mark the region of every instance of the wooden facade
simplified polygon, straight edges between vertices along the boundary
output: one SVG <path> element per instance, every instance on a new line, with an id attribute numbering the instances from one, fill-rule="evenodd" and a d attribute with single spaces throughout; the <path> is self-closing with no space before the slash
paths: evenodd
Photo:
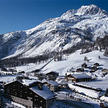
<path id="1" fill-rule="evenodd" d="M 84 72 L 84 68 L 83 67 L 81 68 L 76 69 L 76 72 Z"/>
<path id="2" fill-rule="evenodd" d="M 105 96 L 108 96 L 108 89 L 107 87 L 105 94 Z"/>
<path id="3" fill-rule="evenodd" d="M 56 72 L 52 72 L 54 71 L 47 73 L 46 76 L 47 80 L 56 80 L 56 78 L 60 75 Z"/>
<path id="4" fill-rule="evenodd" d="M 47 81 L 43 83 L 47 86 L 48 86 L 49 89 L 54 92 L 55 91 L 57 91 L 59 86 L 57 82 L 53 81 Z"/>
<path id="5" fill-rule="evenodd" d="M 104 72 L 108 73 L 108 69 L 102 69 L 102 72 Z"/>
<path id="6" fill-rule="evenodd" d="M 67 81 L 72 81 L 72 82 L 85 82 L 85 81 L 91 81 L 92 79 L 90 76 L 88 76 L 87 75 L 86 76 L 85 75 L 83 76 L 83 74 L 82 73 L 80 78 L 80 74 L 79 75 L 77 74 L 76 75 L 73 74 L 73 75 L 70 74 L 70 75 L 67 75 L 66 78 Z M 78 75 L 78 76 L 77 76 Z"/>
<path id="7" fill-rule="evenodd" d="M 52 100 L 53 102 L 53 97 L 49 99 L 45 99 L 41 96 L 35 92 L 30 89 L 31 88 L 27 86 L 22 84 L 23 83 L 21 83 L 17 81 L 16 81 L 14 82 L 13 82 L 9 84 L 5 85 L 4 89 L 5 91 L 5 95 L 6 93 L 8 97 L 9 96 L 13 101 L 22 105 L 26 107 L 27 108 L 48 108 L 49 106 L 49 104 Z"/>

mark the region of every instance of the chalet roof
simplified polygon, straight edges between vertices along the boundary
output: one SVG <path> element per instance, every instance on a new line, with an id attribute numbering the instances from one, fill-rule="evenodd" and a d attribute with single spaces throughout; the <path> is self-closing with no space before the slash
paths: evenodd
<path id="1" fill-rule="evenodd" d="M 102 69 L 103 72 L 108 72 L 108 69 Z"/>
<path id="2" fill-rule="evenodd" d="M 10 84 L 14 82 L 20 82 L 16 80 L 12 80 L 14 81 L 7 82 L 6 81 L 5 86 Z"/>
<path id="3" fill-rule="evenodd" d="M 24 82 L 21 83 L 27 86 L 29 86 L 35 82 L 37 82 L 37 80 L 34 80 L 25 79 L 21 80 Z"/>
<path id="4" fill-rule="evenodd" d="M 25 83 L 24 83 L 17 81 L 10 82 L 12 83 L 17 82 L 24 85 L 29 86 L 29 89 L 33 91 L 33 92 L 37 94 L 46 100 L 54 98 L 54 93 L 49 90 L 48 87 L 47 87 L 42 84 L 42 89 L 39 89 L 39 88 L 38 84 L 31 86 L 32 84 L 36 82 L 36 81 L 32 80 L 34 81 L 30 80 L 25 80 Z M 40 83 L 42 83 L 41 81 Z M 37 82 L 38 82 L 39 81 L 37 81 Z M 10 84 L 10 83 L 9 82 L 9 84 Z M 7 85 L 8 85 L 8 84 L 7 83 Z"/>
<path id="5" fill-rule="evenodd" d="M 55 81 L 49 80 L 45 80 L 45 79 L 41 82 L 50 84 L 54 86 L 58 86 L 58 83 Z"/>
<path id="6" fill-rule="evenodd" d="M 60 84 L 66 84 L 67 82 L 65 80 L 65 76 L 58 76 L 56 80 L 57 83 Z"/>
<path id="7" fill-rule="evenodd" d="M 42 97 L 46 100 L 54 98 L 54 93 L 49 90 L 48 87 L 47 87 L 43 85 L 42 89 L 39 89 L 38 86 L 31 87 L 30 89 L 37 94 Z"/>
<path id="8" fill-rule="evenodd" d="M 52 80 L 48 81 L 46 81 L 50 84 L 56 86 L 58 86 L 58 83 L 54 81 L 50 81 Z"/>
<path id="9" fill-rule="evenodd" d="M 46 74 L 46 75 L 50 75 L 50 74 L 54 75 L 58 75 L 58 73 L 54 71 L 52 71 L 47 73 Z"/>
<path id="10" fill-rule="evenodd" d="M 39 80 L 23 80 L 23 84 L 30 87 L 29 89 L 33 91 L 35 93 L 47 100 L 48 99 L 50 99 L 54 97 L 54 94 L 47 88 L 49 87 L 44 86 L 42 82 Z M 42 88 L 43 89 L 39 89 L 38 84 L 36 83 L 41 83 L 42 85 L 41 84 Z M 35 83 L 37 84 L 34 84 Z M 33 85 L 33 86 L 32 87 L 32 85 Z"/>
<path id="11" fill-rule="evenodd" d="M 80 73 L 82 74 L 72 74 L 73 77 L 77 79 L 90 78 L 92 77 L 84 73 Z"/>
<path id="12" fill-rule="evenodd" d="M 59 83 L 57 84 L 62 84 L 63 85 L 68 83 L 66 81 L 62 79 L 63 80 L 56 81 Z"/>

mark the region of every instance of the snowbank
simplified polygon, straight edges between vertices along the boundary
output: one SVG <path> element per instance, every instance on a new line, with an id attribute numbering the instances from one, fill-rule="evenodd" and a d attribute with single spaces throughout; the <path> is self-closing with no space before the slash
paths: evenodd
<path id="1" fill-rule="evenodd" d="M 76 92 L 82 93 L 90 97 L 94 98 L 98 98 L 100 94 L 100 93 L 94 90 L 88 89 L 74 85 L 75 84 L 68 84 L 69 88 L 71 88 L 73 90 L 78 91 Z"/>

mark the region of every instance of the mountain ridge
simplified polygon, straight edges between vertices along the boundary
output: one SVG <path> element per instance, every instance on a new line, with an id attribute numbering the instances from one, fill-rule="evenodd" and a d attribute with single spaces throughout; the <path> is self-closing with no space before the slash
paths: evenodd
<path id="1" fill-rule="evenodd" d="M 22 57 L 34 57 L 34 56 L 50 52 L 55 51 L 61 50 L 65 50 L 80 43 L 86 42 L 87 41 L 92 42 L 90 41 L 95 41 L 97 37 L 104 37 L 107 33 L 108 35 L 108 16 L 107 12 L 101 9 L 95 5 L 89 5 L 87 6 L 83 6 L 80 8 L 76 10 L 70 10 L 60 16 L 60 17 L 49 19 L 37 26 L 31 29 L 22 31 L 13 32 L 4 34 L 0 36 L 0 40 L 2 40 L 0 43 L 0 58 L 7 57 L 11 57 L 19 55 L 22 55 Z"/>

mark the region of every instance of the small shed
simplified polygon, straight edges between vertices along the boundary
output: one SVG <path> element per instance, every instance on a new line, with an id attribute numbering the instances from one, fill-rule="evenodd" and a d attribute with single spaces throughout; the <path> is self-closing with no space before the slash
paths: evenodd
<path id="1" fill-rule="evenodd" d="M 10 72 L 16 73 L 18 71 L 16 70 L 11 68 L 7 70 Z"/>
<path id="2" fill-rule="evenodd" d="M 53 90 L 53 92 L 58 90 L 58 86 L 59 86 L 57 82 L 55 81 L 51 81 L 53 80 L 47 81 L 48 80 L 44 81 L 44 83 L 47 87 L 48 85 L 48 87 L 52 92 Z"/>
<path id="3" fill-rule="evenodd" d="M 87 68 L 87 64 L 85 63 L 83 63 L 82 66 L 82 68 Z"/>
<path id="4" fill-rule="evenodd" d="M 4 67 L 0 67 L 1 69 L 1 71 L 3 71 L 7 72 L 8 70 Z"/>
<path id="5" fill-rule="evenodd" d="M 98 63 L 94 63 L 95 64 L 93 65 L 97 67 L 101 65 Z"/>
<path id="6" fill-rule="evenodd" d="M 56 78 L 60 75 L 56 72 L 52 71 L 46 74 L 47 81 L 48 80 L 54 80 L 52 81 L 56 80 Z"/>
<path id="7" fill-rule="evenodd" d="M 59 85 L 59 88 L 67 88 L 68 87 L 66 77 L 64 76 L 58 76 L 56 80 L 56 81 Z"/>
<path id="8" fill-rule="evenodd" d="M 46 75 L 42 73 L 35 73 L 35 76 L 38 77 L 39 80 L 42 80 L 46 78 Z"/>
<path id="9" fill-rule="evenodd" d="M 107 72 L 108 74 L 108 69 L 102 69 L 102 72 Z"/>
<path id="10" fill-rule="evenodd" d="M 98 70 L 97 66 L 93 66 L 89 69 L 91 69 L 90 72 L 94 72 Z"/>
<path id="11" fill-rule="evenodd" d="M 75 72 L 84 72 L 84 68 L 79 68 L 75 70 L 77 71 Z"/>

